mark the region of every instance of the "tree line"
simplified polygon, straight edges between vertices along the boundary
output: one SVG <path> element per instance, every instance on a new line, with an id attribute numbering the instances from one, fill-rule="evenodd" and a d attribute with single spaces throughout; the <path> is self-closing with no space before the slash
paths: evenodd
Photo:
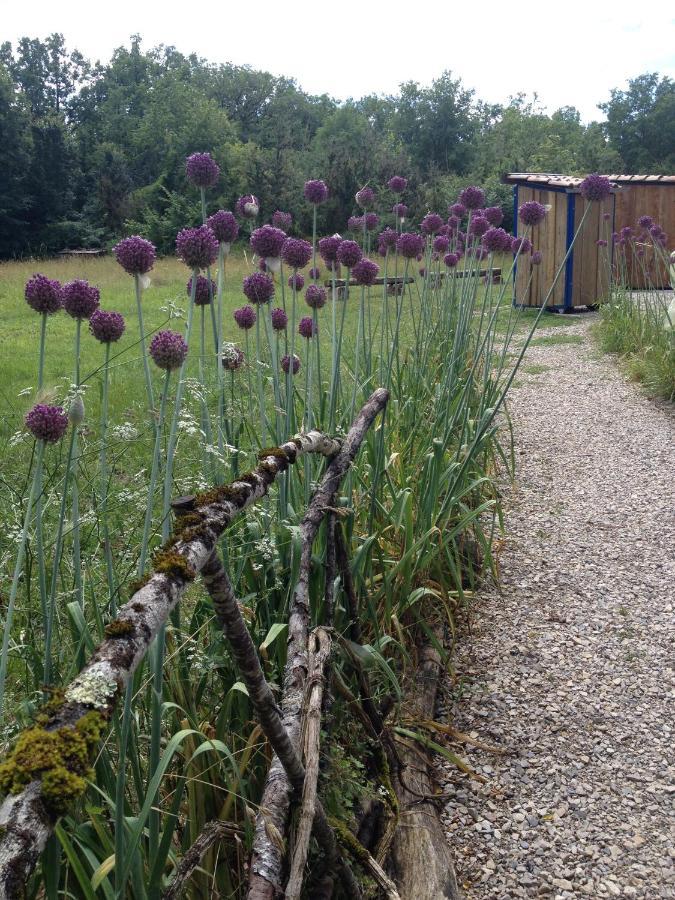
<path id="1" fill-rule="evenodd" d="M 675 171 L 675 81 L 649 72 L 630 80 L 627 89 L 613 88 L 607 101 L 599 105 L 607 120 L 585 124 L 571 105 L 546 115 L 535 97 L 515 96 L 505 105 L 486 104 L 448 70 L 428 86 L 407 82 L 392 96 L 369 95 L 344 102 L 304 92 L 294 79 L 227 63 L 218 65 L 163 45 L 144 51 L 140 35 L 131 36 L 130 46 L 117 48 L 108 64 L 92 63 L 77 50 L 68 50 L 63 34 L 54 34 L 43 40 L 28 37 L 0 45 L 0 258 L 52 253 L 69 246 L 102 246 L 126 233 L 139 232 L 170 253 L 177 229 L 201 221 L 198 199 L 185 187 L 184 158 L 194 151 L 210 151 L 223 170 L 214 201 L 229 209 L 238 195 L 253 192 L 259 197 L 264 218 L 277 209 L 296 212 L 295 231 L 305 234 L 312 224 L 298 202 L 306 178 L 323 178 L 330 186 L 331 198 L 320 211 L 323 232 L 342 230 L 353 209 L 353 196 L 366 179 L 379 185 L 396 173 L 410 178 L 406 200 L 415 219 L 433 207 L 442 210 L 459 185 L 474 180 L 487 188 L 489 202 L 502 204 L 510 216 L 510 190 L 499 180 L 505 171 L 665 173 Z"/>

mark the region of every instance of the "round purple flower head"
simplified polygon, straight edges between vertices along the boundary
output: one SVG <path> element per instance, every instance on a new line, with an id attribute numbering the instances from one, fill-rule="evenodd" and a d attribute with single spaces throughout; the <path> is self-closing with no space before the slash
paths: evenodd
<path id="1" fill-rule="evenodd" d="M 434 235 L 440 230 L 444 223 L 440 215 L 436 213 L 428 213 L 424 218 L 420 224 L 420 228 L 423 234 L 428 235 Z"/>
<path id="2" fill-rule="evenodd" d="M 217 289 L 215 282 L 202 275 L 197 276 L 195 291 L 195 305 L 200 306 L 208 305 L 211 301 L 212 296 L 215 296 Z M 191 297 L 193 279 L 189 278 L 186 287 L 188 297 Z"/>
<path id="3" fill-rule="evenodd" d="M 153 244 L 139 236 L 131 236 L 120 241 L 113 249 L 117 261 L 128 274 L 133 275 L 145 274 L 152 269 L 156 258 L 156 250 Z"/>
<path id="4" fill-rule="evenodd" d="M 301 318 L 298 327 L 298 332 L 303 338 L 310 339 L 315 335 L 314 323 L 312 318 L 310 316 Z"/>
<path id="5" fill-rule="evenodd" d="M 356 192 L 355 199 L 358 205 L 363 209 L 367 209 L 373 205 L 375 201 L 375 192 L 370 186 L 366 186 Z"/>
<path id="6" fill-rule="evenodd" d="M 249 305 L 244 306 L 234 310 L 233 316 L 238 327 L 244 330 L 249 330 L 255 325 L 257 318 L 256 312 L 253 307 Z"/>
<path id="7" fill-rule="evenodd" d="M 272 328 L 276 331 L 282 331 L 286 329 L 288 322 L 288 317 L 283 308 L 278 307 L 271 310 L 271 320 Z"/>
<path id="8" fill-rule="evenodd" d="M 70 316 L 76 319 L 89 319 L 93 313 L 100 306 L 100 294 L 98 288 L 92 286 L 85 280 L 73 280 L 62 287 L 62 303 L 65 310 Z"/>
<path id="9" fill-rule="evenodd" d="M 149 346 L 149 352 L 154 362 L 159 368 L 170 371 L 181 367 L 188 353 L 188 345 L 179 333 L 167 329 L 156 333 Z"/>
<path id="10" fill-rule="evenodd" d="M 448 212 L 453 216 L 460 220 L 466 216 L 467 212 L 467 208 L 464 204 L 460 202 L 456 202 L 449 207 Z"/>
<path id="11" fill-rule="evenodd" d="M 307 289 L 305 293 L 305 301 L 310 308 L 320 309 L 324 307 L 326 303 L 326 290 L 322 287 L 312 283 Z"/>
<path id="12" fill-rule="evenodd" d="M 272 225 L 277 228 L 281 229 L 282 231 L 286 232 L 292 227 L 292 214 L 278 210 L 274 212 L 272 219 Z"/>
<path id="13" fill-rule="evenodd" d="M 648 215 L 644 215 L 639 217 L 637 222 L 638 226 L 645 230 L 649 230 L 653 226 L 654 222 L 653 218 Z"/>
<path id="14" fill-rule="evenodd" d="M 631 226 L 624 226 L 620 231 L 621 237 L 626 240 L 630 240 L 633 235 L 633 231 Z"/>
<path id="15" fill-rule="evenodd" d="M 392 228 L 386 228 L 379 234 L 378 239 L 380 245 L 387 249 L 393 249 L 395 248 L 398 235 Z"/>
<path id="16" fill-rule="evenodd" d="M 314 281 L 318 281 L 321 276 L 321 272 L 319 267 L 311 267 L 308 273 L 310 279 Z"/>
<path id="17" fill-rule="evenodd" d="M 309 202 L 315 205 L 323 203 L 328 197 L 328 188 L 323 180 L 309 180 L 305 182 L 304 189 L 304 196 Z"/>
<path id="18" fill-rule="evenodd" d="M 274 294 L 274 283 L 268 275 L 259 272 L 255 272 L 243 279 L 243 292 L 250 302 L 256 304 L 263 304 L 269 302 L 272 298 Z"/>
<path id="19" fill-rule="evenodd" d="M 444 253 L 448 250 L 449 246 L 449 239 L 444 235 L 437 235 L 433 242 L 433 250 L 437 253 Z"/>
<path id="20" fill-rule="evenodd" d="M 458 228 L 460 223 L 460 219 L 456 216 L 452 215 L 448 218 L 448 229 L 450 233 L 454 233 Z"/>
<path id="21" fill-rule="evenodd" d="M 284 372 L 288 374 L 291 367 L 291 358 L 288 354 L 281 358 L 281 367 Z M 294 354 L 292 360 L 292 374 L 297 374 L 300 369 L 300 358 Z"/>
<path id="22" fill-rule="evenodd" d="M 313 249 L 311 244 L 303 239 L 287 238 L 283 245 L 281 252 L 281 256 L 285 263 L 295 269 L 299 269 L 304 268 L 312 257 Z"/>
<path id="23" fill-rule="evenodd" d="M 364 222 L 364 216 L 352 216 L 348 218 L 347 227 L 347 231 L 358 232 L 362 231 Z"/>
<path id="24" fill-rule="evenodd" d="M 265 225 L 253 231 L 250 238 L 250 243 L 253 250 L 260 258 L 267 259 L 279 259 L 282 247 L 286 238 L 285 232 L 280 229 L 270 225 Z"/>
<path id="25" fill-rule="evenodd" d="M 482 243 L 485 249 L 489 252 L 496 253 L 504 251 L 511 248 L 511 237 L 504 229 L 497 227 L 492 227 L 485 232 L 482 238 Z"/>
<path id="26" fill-rule="evenodd" d="M 291 289 L 295 288 L 296 291 L 300 291 L 304 286 L 305 281 L 304 276 L 300 273 L 296 271 L 288 277 L 288 285 Z"/>
<path id="27" fill-rule="evenodd" d="M 536 201 L 527 201 L 520 206 L 518 213 L 520 220 L 527 226 L 536 226 L 542 222 L 547 213 L 546 207 Z"/>
<path id="28" fill-rule="evenodd" d="M 511 249 L 514 255 L 520 250 L 520 253 L 524 255 L 532 250 L 532 245 L 530 240 L 525 237 L 514 237 L 511 242 Z"/>
<path id="29" fill-rule="evenodd" d="M 202 188 L 211 187 L 217 182 L 220 172 L 220 168 L 216 162 L 208 152 L 202 153 L 195 153 L 187 157 L 186 162 L 186 174 L 189 181 L 196 186 Z"/>
<path id="30" fill-rule="evenodd" d="M 61 407 L 42 404 L 36 404 L 26 415 L 24 421 L 26 426 L 36 439 L 49 443 L 56 443 L 61 439 L 69 424 L 68 416 Z"/>
<path id="31" fill-rule="evenodd" d="M 600 239 L 596 241 L 596 246 L 601 247 L 607 247 L 608 245 L 608 241 L 604 239 Z"/>
<path id="32" fill-rule="evenodd" d="M 338 249 L 342 240 L 338 234 L 320 239 L 318 243 L 318 250 L 325 263 L 330 267 L 337 259 L 337 255 Z"/>
<path id="33" fill-rule="evenodd" d="M 112 343 L 118 341 L 122 335 L 125 329 L 125 321 L 122 315 L 116 312 L 97 309 L 92 314 L 89 320 L 89 326 L 91 334 L 99 341 L 106 344 Z"/>
<path id="34" fill-rule="evenodd" d="M 405 258 L 410 259 L 416 258 L 423 253 L 424 243 L 422 236 L 416 233 L 404 232 L 397 238 L 396 248 L 398 253 Z"/>
<path id="35" fill-rule="evenodd" d="M 387 183 L 388 188 L 395 193 L 403 193 L 407 186 L 407 179 L 401 176 L 393 176 Z"/>
<path id="36" fill-rule="evenodd" d="M 355 241 L 345 240 L 341 242 L 337 252 L 337 260 L 351 270 L 356 265 L 362 257 L 362 252 L 360 247 Z"/>
<path id="37" fill-rule="evenodd" d="M 25 299 L 29 306 L 37 312 L 49 315 L 56 313 L 62 307 L 62 290 L 60 282 L 41 274 L 34 274 L 27 282 L 25 286 Z"/>
<path id="38" fill-rule="evenodd" d="M 503 213 L 500 207 L 496 206 L 485 208 L 484 215 L 486 219 L 487 219 L 491 226 L 496 227 L 500 226 L 502 224 L 504 217 Z"/>
<path id="39" fill-rule="evenodd" d="M 482 237 L 490 228 L 488 221 L 483 216 L 477 215 L 471 219 L 470 226 L 470 233 L 478 237 Z"/>
<path id="40" fill-rule="evenodd" d="M 605 212 L 604 214 L 603 212 L 603 219 L 604 221 L 608 221 L 611 219 L 611 215 L 609 212 Z"/>
<path id="41" fill-rule="evenodd" d="M 370 212 L 364 215 L 365 224 L 367 231 L 374 231 L 378 227 L 379 223 L 379 217 L 376 213 Z"/>
<path id="42" fill-rule="evenodd" d="M 636 251 L 636 256 L 637 254 L 638 258 L 642 258 L 645 256 L 645 252 L 644 247 L 639 247 Z"/>
<path id="43" fill-rule="evenodd" d="M 541 251 L 533 251 L 531 258 L 531 265 L 539 265 L 542 261 L 542 255 Z"/>
<path id="44" fill-rule="evenodd" d="M 352 269 L 351 273 L 358 285 L 372 285 L 377 277 L 379 270 L 379 266 L 372 261 L 366 258 L 362 258 Z"/>
<path id="45" fill-rule="evenodd" d="M 408 213 L 408 208 L 405 204 L 401 203 L 397 203 L 392 207 L 392 211 L 396 217 L 403 220 L 407 217 Z"/>
<path id="46" fill-rule="evenodd" d="M 247 218 L 252 219 L 256 218 L 259 212 L 259 201 L 257 197 L 251 194 L 249 195 L 244 195 L 237 200 L 235 206 L 235 212 L 242 218 Z"/>
<path id="47" fill-rule="evenodd" d="M 219 210 L 207 219 L 207 224 L 215 236 L 217 241 L 228 245 L 235 241 L 238 235 L 239 227 L 235 217 L 232 212 L 224 210 Z"/>
<path id="48" fill-rule="evenodd" d="M 219 245 L 214 233 L 206 224 L 197 228 L 187 228 L 180 231 L 177 236 L 176 241 L 177 254 L 188 267 L 194 269 L 204 269 L 214 263 L 217 258 Z"/>
<path id="49" fill-rule="evenodd" d="M 612 185 L 608 178 L 597 173 L 589 174 L 579 185 L 580 192 L 586 200 L 598 202 L 605 200 L 611 195 Z"/>
<path id="50" fill-rule="evenodd" d="M 221 355 L 222 365 L 224 369 L 231 371 L 235 371 L 243 365 L 245 357 L 243 351 L 234 344 L 225 342 L 222 346 Z"/>
<path id="51" fill-rule="evenodd" d="M 444 261 L 445 265 L 449 268 L 453 268 L 457 266 L 460 257 L 457 253 L 449 252 L 444 257 Z"/>
<path id="52" fill-rule="evenodd" d="M 482 207 L 484 203 L 485 197 L 484 191 L 479 186 L 468 186 L 459 193 L 459 204 L 463 205 L 468 210 L 476 210 Z M 457 214 L 454 209 L 452 213 Z"/>

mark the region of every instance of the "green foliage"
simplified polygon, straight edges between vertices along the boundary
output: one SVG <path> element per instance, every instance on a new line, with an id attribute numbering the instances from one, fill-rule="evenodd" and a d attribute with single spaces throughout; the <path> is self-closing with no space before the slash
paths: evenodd
<path id="1" fill-rule="evenodd" d="M 610 100 L 600 106 L 607 117 L 607 133 L 612 144 L 623 160 L 628 173 L 641 173 L 666 174 L 675 170 L 675 82 L 666 76 L 661 77 L 656 73 L 646 73 L 629 81 L 628 90 L 613 89 L 610 93 Z"/>

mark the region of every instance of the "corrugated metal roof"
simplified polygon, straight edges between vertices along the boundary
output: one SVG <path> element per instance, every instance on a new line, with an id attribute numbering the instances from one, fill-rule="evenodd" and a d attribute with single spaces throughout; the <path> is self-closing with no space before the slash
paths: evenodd
<path id="1" fill-rule="evenodd" d="M 584 178 L 550 173 L 509 173 L 504 178 L 505 182 L 516 184 L 529 184 L 533 186 L 548 186 L 566 189 L 570 191 L 577 191 Z M 633 175 L 611 174 L 607 176 L 611 181 L 619 186 L 632 183 L 641 183 L 671 185 L 675 185 L 675 175 Z"/>

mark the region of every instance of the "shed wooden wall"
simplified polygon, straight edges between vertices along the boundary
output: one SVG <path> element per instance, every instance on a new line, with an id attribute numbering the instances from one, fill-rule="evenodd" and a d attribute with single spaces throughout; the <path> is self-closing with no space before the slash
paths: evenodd
<path id="1" fill-rule="evenodd" d="M 618 232 L 624 227 L 629 226 L 635 228 L 638 218 L 644 215 L 649 215 L 665 230 L 668 236 L 667 251 L 671 252 L 675 247 L 675 183 L 651 183 L 645 180 L 645 183 L 637 182 L 621 183 L 621 190 L 617 193 L 614 230 Z M 632 254 L 626 259 L 630 286 L 634 288 L 644 288 L 649 283 L 667 285 L 669 279 L 667 263 L 656 259 L 653 249 L 647 248 L 644 264 L 633 258 Z"/>
<path id="2" fill-rule="evenodd" d="M 614 203 L 613 196 L 601 203 L 587 201 L 579 194 L 575 194 L 575 232 L 579 227 L 587 206 L 591 207 L 586 216 L 583 229 L 574 247 L 572 270 L 573 285 L 572 290 L 572 306 L 593 306 L 607 294 L 608 281 L 607 249 L 597 247 L 597 241 L 601 239 L 609 241 L 607 246 L 611 247 L 612 218 Z M 606 222 L 604 219 L 604 213 L 609 213 L 610 217 Z"/>

